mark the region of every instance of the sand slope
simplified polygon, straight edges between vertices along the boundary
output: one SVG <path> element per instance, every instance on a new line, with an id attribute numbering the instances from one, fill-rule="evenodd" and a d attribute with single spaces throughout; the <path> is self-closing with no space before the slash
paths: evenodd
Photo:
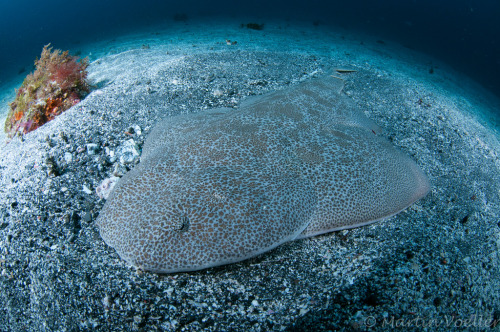
<path id="1" fill-rule="evenodd" d="M 500 208 L 500 148 L 493 115 L 496 105 L 485 92 L 444 65 L 393 45 L 339 31 L 323 31 L 319 28 L 268 24 L 263 32 L 243 29 L 236 25 L 190 25 L 142 34 L 86 47 L 93 57 L 89 77 L 96 88 L 85 100 L 50 123 L 24 137 L 0 146 L 0 329 L 41 331 L 82 329 L 211 330 L 245 329 L 250 331 L 307 329 L 384 329 L 398 323 L 417 328 L 425 321 L 432 330 L 445 330 L 457 323 L 483 327 L 500 318 L 499 224 Z M 140 147 L 157 119 L 186 112 L 198 112 L 215 107 L 236 107 L 245 97 L 289 86 L 336 67 L 357 69 L 356 73 L 340 74 L 346 80 L 345 94 L 366 111 L 398 148 L 411 155 L 432 181 L 432 192 L 405 212 L 389 220 L 364 227 L 284 244 L 271 252 L 237 264 L 195 272 L 162 276 L 134 271 L 102 241 L 93 222 L 104 203 L 94 192 L 103 179 L 111 176 L 117 163 L 111 154 L 131 138 Z M 117 168 L 116 174 L 122 174 L 135 163 Z M 237 45 L 227 46 L 225 39 L 237 40 Z"/>

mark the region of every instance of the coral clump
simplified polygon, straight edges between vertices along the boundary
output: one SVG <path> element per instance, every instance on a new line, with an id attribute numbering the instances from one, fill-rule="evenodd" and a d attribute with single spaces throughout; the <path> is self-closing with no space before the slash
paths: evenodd
<path id="1" fill-rule="evenodd" d="M 4 130 L 11 137 L 17 134 L 24 134 L 34 130 L 76 104 L 90 92 L 90 86 L 86 80 L 87 74 L 87 68 L 89 64 L 88 58 L 80 59 L 75 56 L 71 56 L 68 51 L 63 52 L 59 50 L 52 50 L 49 44 L 43 47 L 40 59 L 35 60 L 36 69 L 26 77 L 21 86 L 16 92 L 16 99 L 9 104 L 10 108 L 5 124 Z"/>

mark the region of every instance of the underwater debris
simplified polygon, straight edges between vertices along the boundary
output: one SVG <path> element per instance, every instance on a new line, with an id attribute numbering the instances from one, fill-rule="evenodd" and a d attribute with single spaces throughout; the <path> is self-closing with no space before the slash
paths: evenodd
<path id="1" fill-rule="evenodd" d="M 50 44 L 44 46 L 40 58 L 35 61 L 36 70 L 26 77 L 21 86 L 16 92 L 16 98 L 9 104 L 10 108 L 4 128 L 9 137 L 33 131 L 47 122 L 52 120 L 58 115 L 80 102 L 83 97 L 90 92 L 90 87 L 86 80 L 87 75 L 88 57 L 78 61 L 78 57 L 69 55 L 69 51 L 53 50 Z"/>
<path id="2" fill-rule="evenodd" d="M 102 199 L 108 199 L 108 198 L 114 187 L 120 178 L 119 177 L 111 176 L 111 177 L 104 179 L 101 183 L 96 189 L 96 194 Z"/>
<path id="3" fill-rule="evenodd" d="M 342 68 L 338 68 L 334 70 L 338 73 L 351 73 L 356 72 L 358 71 L 354 69 Z"/>
<path id="4" fill-rule="evenodd" d="M 264 26 L 264 24 L 252 23 L 249 23 L 245 24 L 241 24 L 241 27 L 245 27 L 249 29 L 258 30 L 263 30 Z"/>

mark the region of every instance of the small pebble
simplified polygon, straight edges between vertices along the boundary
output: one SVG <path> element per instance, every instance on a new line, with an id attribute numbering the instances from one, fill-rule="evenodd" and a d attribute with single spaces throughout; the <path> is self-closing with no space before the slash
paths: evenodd
<path id="1" fill-rule="evenodd" d="M 124 165 L 132 163 L 138 159 L 140 155 L 138 146 L 137 145 L 133 139 L 132 139 L 125 141 L 117 150 L 117 154 L 119 158 L 120 163 Z"/>
<path id="2" fill-rule="evenodd" d="M 119 177 L 123 176 L 127 171 L 126 167 L 123 165 L 119 163 L 117 163 L 114 168 L 113 173 L 114 176 Z"/>
<path id="3" fill-rule="evenodd" d="M 64 157 L 65 161 L 68 163 L 70 163 L 72 161 L 73 157 L 71 153 L 67 152 L 65 152 Z"/>
<path id="4" fill-rule="evenodd" d="M 85 185 L 82 186 L 82 191 L 86 193 L 86 194 L 90 194 L 93 192 Z"/>
<path id="5" fill-rule="evenodd" d="M 87 153 L 90 155 L 93 155 L 97 153 L 98 149 L 98 145 L 94 143 L 91 143 L 86 145 L 87 149 Z"/>

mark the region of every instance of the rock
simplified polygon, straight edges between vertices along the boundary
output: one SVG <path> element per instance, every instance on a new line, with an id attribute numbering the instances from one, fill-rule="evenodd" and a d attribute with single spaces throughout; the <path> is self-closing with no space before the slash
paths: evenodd
<path id="1" fill-rule="evenodd" d="M 116 163 L 114 168 L 113 173 L 114 176 L 119 177 L 123 176 L 127 171 L 126 167 L 123 165 L 119 163 Z"/>
<path id="2" fill-rule="evenodd" d="M 86 145 L 87 149 L 87 153 L 90 155 L 94 155 L 98 152 L 99 148 L 97 144 L 93 143 L 91 143 Z"/>
<path id="3" fill-rule="evenodd" d="M 119 158 L 120 163 L 124 165 L 132 163 L 139 159 L 140 154 L 139 152 L 139 148 L 135 141 L 131 139 L 126 141 L 121 145 L 119 146 L 116 153 Z"/>
<path id="4" fill-rule="evenodd" d="M 90 194 L 93 192 L 85 185 L 82 186 L 82 191 L 86 193 L 86 194 Z"/>
<path id="5" fill-rule="evenodd" d="M 64 160 L 68 163 L 70 163 L 73 159 L 73 157 L 71 153 L 67 152 L 65 152 L 64 155 Z"/>

